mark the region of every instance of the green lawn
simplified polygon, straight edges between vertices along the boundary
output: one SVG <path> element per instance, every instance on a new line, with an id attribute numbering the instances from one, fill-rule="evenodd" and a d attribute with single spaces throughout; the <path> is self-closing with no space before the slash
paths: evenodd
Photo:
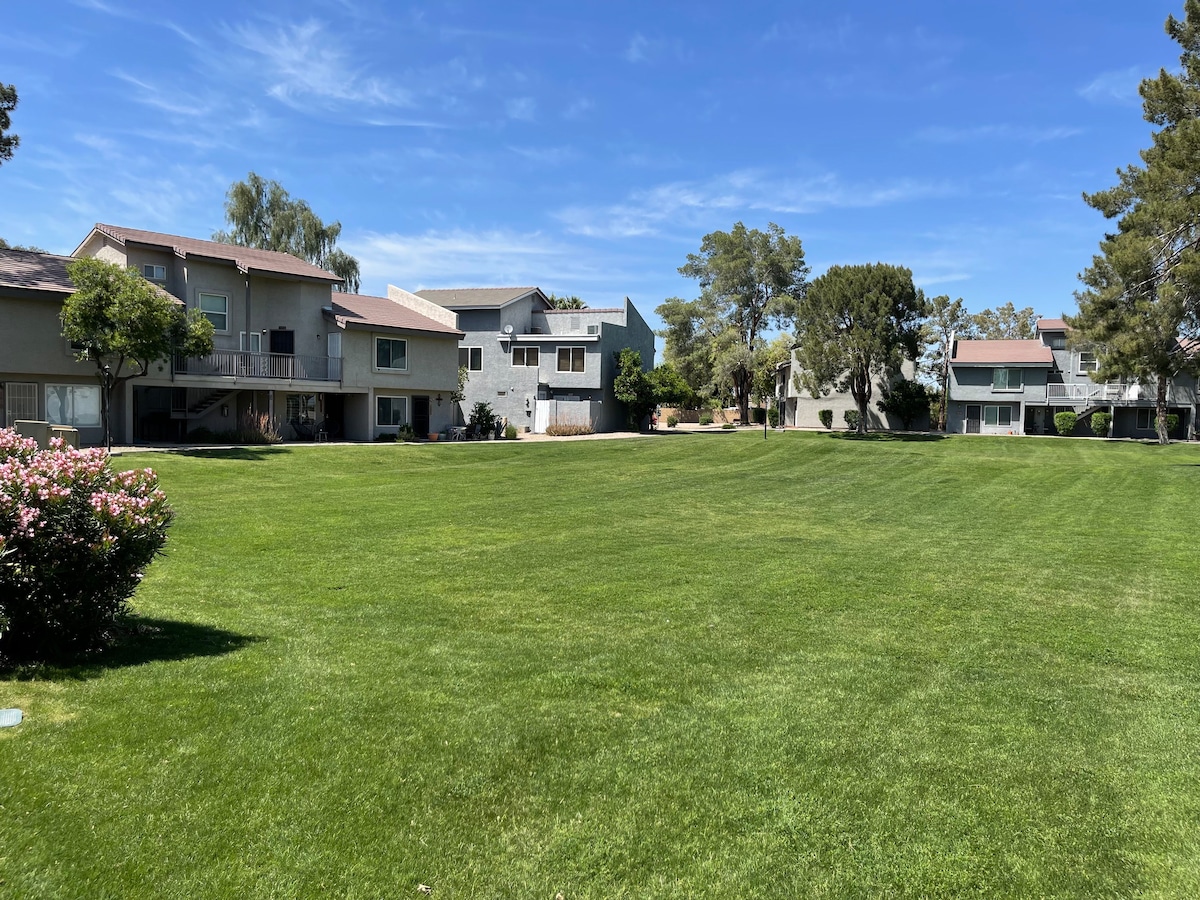
<path id="1" fill-rule="evenodd" d="M 22 706 L 27 722 L 0 732 L 0 897 L 416 897 L 419 883 L 445 898 L 972 896 L 1193 897 L 1200 895 L 1200 565 L 1200 447 L 1037 439 L 851 440 L 823 434 L 745 432 L 570 443 L 331 447 L 124 456 L 121 466 L 154 465 L 178 512 L 165 558 L 153 565 L 135 607 L 156 628 L 101 666 L 0 680 L 0 706 Z"/>

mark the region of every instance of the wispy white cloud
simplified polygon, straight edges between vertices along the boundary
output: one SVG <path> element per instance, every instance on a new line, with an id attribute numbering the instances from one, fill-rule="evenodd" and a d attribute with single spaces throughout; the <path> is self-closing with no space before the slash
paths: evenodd
<path id="1" fill-rule="evenodd" d="M 269 26 L 245 23 L 228 29 L 228 36 L 238 46 L 256 55 L 265 65 L 267 94 L 298 110 L 307 110 L 312 102 L 329 103 L 345 102 L 370 106 L 413 106 L 413 96 L 411 91 L 385 78 L 369 74 L 353 62 L 350 50 L 321 22 L 310 20 L 300 23 L 288 23 Z"/>
<path id="2" fill-rule="evenodd" d="M 631 38 L 623 54 L 624 58 L 631 63 L 651 62 L 663 56 L 670 56 L 677 59 L 683 59 L 686 55 L 683 43 L 677 39 L 665 39 L 649 38 L 637 31 Z"/>
<path id="3" fill-rule="evenodd" d="M 745 211 L 803 214 L 834 208 L 868 208 L 950 193 L 948 185 L 907 179 L 881 184 L 848 184 L 832 173 L 806 178 L 779 178 L 758 170 L 744 170 L 697 182 L 678 181 L 635 192 L 624 202 L 602 207 L 570 207 L 555 214 L 572 233 L 598 237 L 625 238 L 659 234 L 666 226 L 693 227 L 718 212 L 725 217 Z"/>
<path id="4" fill-rule="evenodd" d="M 360 261 L 364 282 L 376 285 L 376 291 L 387 281 L 410 290 L 444 287 L 523 285 L 586 285 L 607 284 L 621 278 L 613 261 L 570 245 L 538 232 L 522 232 L 502 229 L 475 231 L 454 229 L 413 234 L 367 232 L 343 237 L 341 244 Z"/>
<path id="5" fill-rule="evenodd" d="M 1105 72 L 1098 75 L 1090 82 L 1078 89 L 1078 94 L 1093 104 L 1137 105 L 1141 102 L 1138 90 L 1142 77 L 1140 67 L 1132 66 L 1127 68 Z"/>
<path id="6" fill-rule="evenodd" d="M 583 118 L 594 108 L 595 104 L 589 98 L 577 98 L 569 103 L 562 113 L 563 118 L 569 120 L 578 120 Z"/>
<path id="7" fill-rule="evenodd" d="M 647 51 L 649 44 L 648 40 L 640 33 L 635 33 L 631 39 L 625 52 L 625 57 L 627 61 L 634 63 L 644 61 L 647 57 Z"/>
<path id="8" fill-rule="evenodd" d="M 983 140 L 1002 140 L 1031 143 L 1035 144 L 1065 139 L 1082 134 L 1082 129 L 1066 126 L 1050 127 L 1016 126 L 1008 124 L 992 124 L 968 127 L 952 127 L 934 126 L 920 130 L 915 137 L 921 140 L 936 143 L 962 143 Z"/>
<path id="9" fill-rule="evenodd" d="M 532 122 L 536 118 L 537 104 L 532 97 L 521 97 L 508 100 L 505 104 L 506 113 L 509 118 L 517 121 Z"/>
<path id="10" fill-rule="evenodd" d="M 138 89 L 132 98 L 137 102 L 180 116 L 191 117 L 206 117 L 210 111 L 210 103 L 175 89 L 162 88 L 121 70 L 115 70 L 111 74 L 115 77 Z"/>
<path id="11" fill-rule="evenodd" d="M 554 147 L 550 146 L 540 146 L 526 147 L 509 145 L 508 150 L 532 162 L 543 165 L 559 165 L 578 158 L 578 153 L 574 148 L 567 146 Z"/>

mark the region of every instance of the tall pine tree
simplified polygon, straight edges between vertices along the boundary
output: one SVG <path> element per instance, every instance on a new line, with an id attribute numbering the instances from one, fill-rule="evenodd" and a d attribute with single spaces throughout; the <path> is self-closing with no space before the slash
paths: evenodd
<path id="1" fill-rule="evenodd" d="M 1097 345 L 1099 364 L 1098 378 L 1131 377 L 1155 385 L 1159 443 L 1167 443 L 1168 384 L 1174 376 L 1197 369 L 1196 341 L 1200 334 L 1200 0 L 1186 0 L 1184 20 L 1168 17 L 1165 31 L 1182 47 L 1180 72 L 1161 71 L 1157 77 L 1144 80 L 1140 86 L 1145 119 L 1158 127 L 1150 147 L 1140 152 L 1142 163 L 1118 171 L 1119 183 L 1109 190 L 1083 195 L 1087 203 L 1118 223 L 1116 232 L 1106 235 L 1090 267 L 1079 276 L 1087 289 L 1076 293 L 1080 314 L 1067 319 L 1082 340 Z"/>

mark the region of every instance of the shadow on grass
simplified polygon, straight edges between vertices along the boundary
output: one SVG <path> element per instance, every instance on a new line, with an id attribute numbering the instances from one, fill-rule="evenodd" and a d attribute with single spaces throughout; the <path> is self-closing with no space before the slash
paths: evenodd
<path id="1" fill-rule="evenodd" d="M 947 436 L 939 433 L 889 432 L 870 432 L 865 435 L 860 435 L 853 432 L 833 432 L 828 435 L 833 439 L 841 440 L 875 442 L 933 442 L 945 440 Z"/>
<path id="2" fill-rule="evenodd" d="M 260 461 L 274 455 L 286 455 L 292 452 L 291 448 L 275 446 L 257 446 L 251 447 L 216 448 L 196 448 L 184 450 L 174 451 L 176 455 L 195 458 L 210 459 Z"/>
<path id="3" fill-rule="evenodd" d="M 219 656 L 235 652 L 264 638 L 239 634 L 201 624 L 133 616 L 127 622 L 124 633 L 112 647 L 102 653 L 73 664 L 29 664 L 0 669 L 0 680 L 85 680 L 102 675 L 105 671 L 163 661 L 180 661 L 196 657 Z"/>

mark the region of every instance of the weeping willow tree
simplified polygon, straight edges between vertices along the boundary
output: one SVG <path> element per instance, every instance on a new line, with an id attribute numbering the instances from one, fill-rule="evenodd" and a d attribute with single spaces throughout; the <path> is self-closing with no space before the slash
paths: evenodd
<path id="1" fill-rule="evenodd" d="M 306 201 L 293 199 L 278 181 L 264 179 L 251 171 L 246 180 L 233 183 L 226 195 L 225 218 L 231 229 L 214 233 L 213 240 L 253 248 L 289 253 L 333 273 L 343 280 L 334 289 L 354 293 L 360 289 L 360 271 L 358 260 L 336 247 L 341 230 L 340 221 L 327 225 L 316 215 Z"/>

